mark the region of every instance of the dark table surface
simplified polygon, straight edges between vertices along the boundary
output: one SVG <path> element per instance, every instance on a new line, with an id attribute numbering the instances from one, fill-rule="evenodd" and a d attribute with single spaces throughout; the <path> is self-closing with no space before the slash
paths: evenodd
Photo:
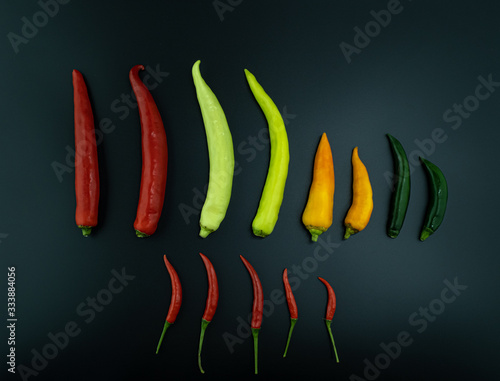
<path id="1" fill-rule="evenodd" d="M 41 1 L 0 3 L 1 53 L 0 225 L 1 307 L 5 328 L 0 331 L 1 379 L 58 380 L 128 380 L 201 379 L 195 358 L 207 289 L 206 271 L 197 253 L 209 256 L 219 276 L 220 298 L 218 310 L 206 333 L 203 353 L 204 379 L 244 379 L 253 377 L 253 344 L 247 327 L 252 301 L 251 280 L 238 255 L 245 255 L 260 275 L 266 301 L 259 348 L 260 378 L 363 380 L 450 380 L 495 379 L 499 354 L 498 294 L 500 261 L 494 239 L 499 213 L 497 170 L 500 110 L 500 35 L 498 27 L 499 2 L 489 1 L 315 1 L 104 1 Z M 140 122 L 128 79 L 129 69 L 138 63 L 148 67 L 154 97 L 164 121 L 169 147 L 168 175 L 164 208 L 157 232 L 148 239 L 136 239 L 133 228 L 141 174 Z M 198 237 L 198 215 L 208 179 L 208 156 L 204 128 L 191 77 L 191 66 L 200 58 L 202 74 L 223 106 L 230 126 L 238 165 L 228 212 L 219 230 L 204 240 Z M 80 69 L 87 83 L 97 125 L 101 191 L 99 227 L 85 240 L 74 223 L 73 102 L 71 70 Z M 245 81 L 244 67 L 255 75 L 284 116 L 290 145 L 290 166 L 282 207 L 274 232 L 264 240 L 253 236 L 251 228 L 268 167 L 267 124 Z M 336 180 L 334 222 L 318 243 L 312 243 L 301 221 L 311 179 L 314 154 L 322 132 L 327 132 L 333 151 Z M 403 143 L 412 165 L 411 200 L 401 236 L 392 241 L 385 233 L 391 190 L 388 179 L 394 167 L 385 133 L 391 133 Z M 373 185 L 375 207 L 367 229 L 343 241 L 343 220 L 351 201 L 351 151 L 357 145 Z M 444 170 L 449 186 L 449 204 L 442 227 L 424 243 L 418 239 L 428 200 L 427 179 L 417 157 L 424 156 Z M 160 354 L 154 353 L 170 300 L 171 283 L 161 257 L 166 254 L 176 269 L 183 285 L 183 304 L 175 324 L 167 332 Z M 289 322 L 281 278 L 285 266 L 293 282 L 300 315 L 286 359 L 282 358 Z M 316 277 L 327 278 L 337 293 L 337 308 L 332 327 L 340 359 L 336 365 L 324 323 L 326 290 Z M 8 267 L 15 267 L 15 344 L 9 344 L 8 298 Z M 12 346 L 15 354 L 15 375 L 6 362 Z"/>

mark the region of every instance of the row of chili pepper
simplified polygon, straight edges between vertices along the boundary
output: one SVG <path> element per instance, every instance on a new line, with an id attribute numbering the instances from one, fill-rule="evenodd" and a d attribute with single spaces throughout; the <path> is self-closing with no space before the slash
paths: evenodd
<path id="1" fill-rule="evenodd" d="M 333 202 L 335 186 L 335 179 L 332 152 L 326 134 L 323 133 L 315 155 L 313 177 L 307 204 L 302 217 L 303 224 L 310 231 L 313 241 L 317 241 L 318 236 L 324 232 L 332 225 L 333 215 Z M 387 235 L 392 238 L 396 238 L 399 234 L 403 225 L 409 202 L 410 194 L 410 169 L 408 159 L 401 143 L 393 135 L 387 134 L 394 160 L 394 177 L 392 194 L 387 225 Z M 346 230 L 344 237 L 346 239 L 364 229 L 370 220 L 373 209 L 373 193 L 367 169 L 359 157 L 357 146 L 352 152 L 352 168 L 353 172 L 352 189 L 353 197 L 351 206 L 345 218 L 344 223 Z M 420 158 L 428 176 L 429 190 L 430 195 L 425 218 L 421 231 L 420 240 L 423 241 L 436 231 L 442 223 L 446 209 L 448 196 L 448 189 L 446 180 L 441 170 L 434 164 L 424 158 Z"/>
<path id="2" fill-rule="evenodd" d="M 139 71 L 144 69 L 144 65 L 136 65 L 129 71 L 129 79 L 136 98 L 139 110 L 141 126 L 142 156 L 142 169 L 139 202 L 134 227 L 138 237 L 147 237 L 155 232 L 163 207 L 167 173 L 168 153 L 165 129 L 158 109 L 149 91 L 139 76 Z M 99 173 L 93 114 L 86 85 L 82 75 L 79 71 L 73 69 L 74 107 L 75 145 L 75 172 L 76 210 L 75 217 L 77 226 L 82 229 L 83 236 L 90 235 L 92 228 L 98 225 L 98 208 L 100 191 L 99 186 Z"/>
<path id="3" fill-rule="evenodd" d="M 145 68 L 141 65 L 136 65 L 130 70 L 129 78 L 137 100 L 140 115 L 142 144 L 142 170 L 139 203 L 134 227 L 139 238 L 147 237 L 155 232 L 163 206 L 167 173 L 168 150 L 165 132 L 162 120 L 156 105 L 149 91 L 139 77 L 138 72 Z M 231 135 L 224 113 L 216 97 L 201 76 L 199 68 L 200 60 L 193 65 L 192 73 L 198 99 L 204 122 L 210 159 L 210 180 L 206 197 L 200 216 L 200 236 L 204 238 L 217 229 L 225 216 L 230 200 L 234 170 L 234 154 Z M 80 72 L 73 70 L 75 126 L 75 181 L 77 206 L 76 211 L 76 222 L 85 237 L 89 235 L 98 222 L 99 182 L 98 160 L 93 116 L 86 85 Z M 245 74 L 251 90 L 269 122 L 270 138 L 274 142 L 271 151 L 270 166 L 257 212 L 252 227 L 255 235 L 265 237 L 271 233 L 277 220 L 283 197 L 289 162 L 288 143 L 285 127 L 278 109 L 251 73 L 245 69 Z"/>
<path id="4" fill-rule="evenodd" d="M 207 196 L 200 217 L 200 236 L 204 238 L 216 230 L 224 218 L 230 201 L 234 168 L 234 153 L 230 130 L 222 108 L 215 95 L 202 77 L 200 71 L 200 60 L 193 65 L 193 77 L 206 131 L 210 162 L 210 172 Z M 252 230 L 256 236 L 264 237 L 271 234 L 278 219 L 288 173 L 289 157 L 288 137 L 282 116 L 270 96 L 266 93 L 253 74 L 244 69 L 248 84 L 268 123 L 270 143 L 270 156 L 268 172 L 257 212 L 252 224 Z M 331 226 L 333 217 L 333 200 L 335 184 L 333 157 L 326 133 L 323 134 L 315 156 L 313 178 L 306 207 L 302 216 L 302 221 L 311 234 L 313 242 Z M 373 208 L 373 193 L 367 169 L 359 157 L 357 146 L 352 153 L 353 180 L 352 185 L 352 202 L 344 221 L 346 239 L 364 229 L 370 220 Z M 388 235 L 392 238 L 396 238 L 402 226 L 409 198 L 409 165 L 402 145 L 395 138 L 388 134 L 395 161 L 395 189 L 393 193 L 388 224 Z M 430 191 L 431 195 L 426 219 L 419 238 L 423 241 L 436 231 L 443 219 L 447 200 L 447 186 L 444 176 L 437 166 L 422 158 L 422 163 L 429 176 Z"/>
<path id="5" fill-rule="evenodd" d="M 145 68 L 141 65 L 136 65 L 130 71 L 129 76 L 131 85 L 136 97 L 140 114 L 142 150 L 142 169 L 139 201 L 134 226 L 138 237 L 147 237 L 156 231 L 163 206 L 167 173 L 168 152 L 165 130 L 157 107 L 149 91 L 139 77 L 139 71 Z M 234 155 L 231 134 L 223 111 L 215 95 L 201 76 L 199 60 L 192 66 L 193 78 L 206 132 L 210 161 L 210 180 L 204 205 L 200 214 L 200 237 L 206 237 L 217 229 L 224 218 L 230 201 L 234 168 Z M 81 73 L 74 69 L 73 74 L 75 118 L 75 153 L 76 222 L 85 237 L 97 224 L 99 196 L 99 174 L 93 115 L 86 86 Z M 271 146 L 271 155 L 268 173 L 256 216 L 252 224 L 254 234 L 261 237 L 271 234 L 277 221 L 288 171 L 289 154 L 287 133 L 280 113 L 272 100 L 249 71 L 244 69 L 251 90 L 268 120 Z M 302 221 L 311 234 L 313 242 L 332 225 L 335 182 L 332 151 L 327 136 L 323 133 L 315 157 L 312 182 L 306 207 L 302 216 Z M 352 202 L 344 221 L 346 239 L 364 229 L 369 222 L 373 208 L 373 193 L 367 169 L 359 157 L 357 146 L 352 153 L 353 180 L 352 185 Z M 387 231 L 389 237 L 396 238 L 400 231 L 405 217 L 410 195 L 410 172 L 408 160 L 402 145 L 397 139 L 387 134 L 394 159 L 394 188 L 392 196 Z M 443 220 L 448 197 L 447 182 L 442 172 L 435 164 L 420 158 L 428 176 L 430 196 L 425 219 L 419 239 L 423 241 L 436 231 Z"/>
<path id="6" fill-rule="evenodd" d="M 250 325 L 254 343 L 254 372 L 258 375 L 258 336 L 261 328 L 263 317 L 264 300 L 262 284 L 256 271 L 250 263 L 241 254 L 240 257 L 250 276 L 252 281 L 253 295 L 253 301 L 251 325 Z M 204 263 L 207 272 L 208 286 L 208 290 L 205 309 L 202 317 L 201 328 L 198 351 L 198 365 L 201 373 L 204 373 L 201 360 L 201 355 L 205 332 L 209 323 L 211 322 L 215 314 L 217 308 L 219 296 L 219 291 L 217 277 L 214 267 L 209 259 L 201 253 L 199 254 Z M 171 297 L 170 304 L 161 335 L 155 352 L 158 354 L 166 332 L 169 327 L 175 322 L 182 303 L 182 286 L 178 275 L 176 271 L 165 255 L 164 262 L 169 274 L 171 282 Z M 298 319 L 298 307 L 288 279 L 287 269 L 285 268 L 283 275 L 283 281 L 288 308 L 290 316 L 290 326 L 283 357 L 286 357 L 292 334 L 295 325 Z M 336 309 L 336 296 L 332 287 L 325 279 L 318 277 L 319 280 L 326 286 L 328 294 L 328 299 L 325 320 L 328 333 L 331 340 L 337 362 L 339 362 L 337 351 L 331 329 L 332 320 Z"/>

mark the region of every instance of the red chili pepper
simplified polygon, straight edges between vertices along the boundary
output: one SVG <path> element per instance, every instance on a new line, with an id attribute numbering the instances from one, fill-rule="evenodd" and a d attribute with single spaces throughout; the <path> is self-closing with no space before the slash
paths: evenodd
<path id="1" fill-rule="evenodd" d="M 321 282 L 325 284 L 328 292 L 328 301 L 326 313 L 325 322 L 333 347 L 335 353 L 337 364 L 339 360 L 333 336 L 331 330 L 331 325 L 332 321 L 336 308 L 336 297 L 333 289 L 329 283 L 325 279 L 318 277 Z"/>
<path id="2" fill-rule="evenodd" d="M 208 325 L 211 321 L 215 313 L 217 307 L 219 295 L 217 277 L 213 265 L 207 257 L 201 253 L 199 253 L 203 261 L 206 268 L 209 288 L 208 289 L 208 293 L 205 310 L 202 319 L 198 355 L 198 363 L 201 373 L 204 373 L 201 363 L 201 353 L 202 347 L 205 331 Z"/>
<path id="3" fill-rule="evenodd" d="M 96 227 L 98 220 L 99 186 L 99 173 L 98 166 L 97 149 L 94 126 L 94 119 L 86 85 L 82 75 L 79 71 L 73 70 L 72 74 L 74 93 L 74 114 L 75 136 L 75 174 L 76 206 L 75 220 L 77 225 L 82 230 L 82 234 L 86 237 L 91 233 L 92 227 Z"/>
<path id="4" fill-rule="evenodd" d="M 258 334 L 261 326 L 263 314 L 263 302 L 264 304 L 262 286 L 259 278 L 256 272 L 252 266 L 244 257 L 240 255 L 240 257 L 248 271 L 251 277 L 252 281 L 254 297 L 253 304 L 252 313 L 251 328 L 252 334 L 254 341 L 254 358 L 255 374 L 258 374 Z"/>
<path id="5" fill-rule="evenodd" d="M 162 211 L 164 200 L 167 172 L 168 151 L 165 130 L 161 117 L 153 98 L 144 83 L 140 80 L 138 72 L 145 69 L 143 65 L 136 65 L 130 70 L 129 77 L 131 84 L 137 100 L 140 115 L 142 143 L 142 172 L 139 202 L 134 226 L 137 236 L 142 238 L 150 236 L 156 231 L 158 222 Z"/>
<path id="6" fill-rule="evenodd" d="M 283 275 L 283 281 L 285 289 L 286 298 L 289 310 L 290 316 L 291 325 L 290 325 L 288 337 L 283 357 L 286 357 L 287 352 L 293 330 L 298 318 L 298 311 L 295 299 L 288 280 L 287 269 L 285 268 Z"/>
<path id="7" fill-rule="evenodd" d="M 168 327 L 174 323 L 182 303 L 182 290 L 180 281 L 177 273 L 174 268 L 167 259 L 165 254 L 164 261 L 170 276 L 172 289 L 171 300 L 170 305 L 164 326 L 159 342 L 157 346 L 156 355 L 160 348 L 163 338 Z"/>

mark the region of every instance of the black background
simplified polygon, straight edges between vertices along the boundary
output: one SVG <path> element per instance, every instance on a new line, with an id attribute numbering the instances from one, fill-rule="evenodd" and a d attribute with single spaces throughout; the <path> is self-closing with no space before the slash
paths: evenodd
<path id="1" fill-rule="evenodd" d="M 241 379 L 253 377 L 253 343 L 246 337 L 230 351 L 223 334 L 237 335 L 239 325 L 250 313 L 252 301 L 251 281 L 238 255 L 243 254 L 259 273 L 267 301 L 274 290 L 282 290 L 282 269 L 302 267 L 302 280 L 294 270 L 299 317 L 287 358 L 282 358 L 289 322 L 286 303 L 268 305 L 260 334 L 260 378 L 304 378 L 404 380 L 483 379 L 497 375 L 498 343 L 498 250 L 493 239 L 498 225 L 498 188 L 499 90 L 495 91 L 456 128 L 442 118 L 445 111 L 475 94 L 479 76 L 500 80 L 499 3 L 492 1 L 401 1 L 400 11 L 348 64 L 338 44 L 354 44 L 355 27 L 363 28 L 373 17 L 369 12 L 387 9 L 387 1 L 237 1 L 219 17 L 212 1 L 69 1 L 15 52 L 7 33 L 22 34 L 23 16 L 30 20 L 42 8 L 34 1 L 0 3 L 1 44 L 0 233 L 2 316 L 7 319 L 7 266 L 16 266 L 16 363 L 32 368 L 33 350 L 41 352 L 50 341 L 48 334 L 61 332 L 73 320 L 81 330 L 32 380 L 120 380 L 201 379 L 196 361 L 200 321 L 206 299 L 206 273 L 198 252 L 206 253 L 216 268 L 220 289 L 219 308 L 205 335 L 203 358 L 206 379 Z M 141 172 L 140 124 L 137 110 L 130 107 L 128 116 L 112 111 L 113 102 L 131 91 L 127 72 L 138 63 L 170 73 L 152 92 L 164 121 L 169 147 L 168 179 L 164 209 L 157 232 L 148 239 L 136 239 L 133 229 Z M 219 230 L 204 240 L 198 237 L 198 215 L 183 219 L 180 206 L 200 207 L 201 200 L 194 197 L 208 182 L 208 156 L 203 125 L 191 76 L 191 66 L 200 58 L 202 74 L 225 110 L 239 166 L 227 215 Z M 76 68 L 84 74 L 97 122 L 109 117 L 114 127 L 98 145 L 101 183 L 99 227 L 85 240 L 74 222 L 74 176 L 66 150 L 74 147 L 71 71 Z M 417 241 L 427 202 L 427 180 L 420 164 L 413 169 L 410 206 L 402 233 L 393 241 L 384 234 L 391 190 L 383 174 L 391 172 L 393 163 L 385 133 L 391 133 L 403 143 L 408 154 L 419 151 L 443 170 L 450 186 L 448 208 L 443 226 L 424 243 Z M 267 124 L 246 83 L 243 68 L 249 69 L 276 103 L 286 120 L 291 158 L 284 198 L 275 232 L 263 240 L 253 236 L 250 226 L 257 208 L 268 165 L 270 146 L 257 139 Z M 325 246 L 317 251 L 300 219 L 306 201 L 315 151 L 322 132 L 328 133 L 334 156 L 336 187 L 333 225 L 322 237 Z M 369 172 L 374 192 L 375 209 L 367 229 L 343 242 L 343 220 L 351 199 L 350 153 L 356 145 Z M 113 270 L 123 271 L 136 277 L 90 322 L 76 308 L 108 286 Z M 170 300 L 170 279 L 161 259 L 165 253 L 177 270 L 183 286 L 183 304 L 175 324 L 167 332 L 160 354 L 154 353 Z M 468 286 L 420 334 L 410 320 L 412 314 L 440 299 L 446 280 Z M 381 343 L 393 342 L 405 330 L 413 341 L 378 375 L 364 374 L 366 363 L 381 359 Z M 327 292 L 316 276 L 327 278 L 337 293 L 337 310 L 332 327 L 341 363 L 335 364 L 323 320 Z M 0 332 L 1 379 L 21 379 L 7 372 L 7 328 Z M 418 148 L 438 130 L 445 131 L 446 141 Z M 70 171 L 57 177 L 53 163 L 65 165 Z M 258 149 L 249 144 L 256 137 Z"/>

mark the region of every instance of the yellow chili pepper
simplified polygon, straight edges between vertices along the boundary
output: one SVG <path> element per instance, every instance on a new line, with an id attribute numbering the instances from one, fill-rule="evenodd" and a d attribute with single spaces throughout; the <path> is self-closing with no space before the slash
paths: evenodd
<path id="1" fill-rule="evenodd" d="M 370 219 L 373 208 L 373 194 L 367 170 L 365 166 L 360 159 L 358 155 L 358 147 L 355 147 L 352 154 L 353 178 L 353 185 L 352 183 L 353 195 L 352 204 L 346 216 L 344 223 L 346 230 L 344 237 L 344 239 L 348 239 L 352 235 L 364 229 L 367 225 Z"/>
<path id="2" fill-rule="evenodd" d="M 302 216 L 302 222 L 312 235 L 312 241 L 316 242 L 319 235 L 326 231 L 332 224 L 335 183 L 333 159 L 330 145 L 326 133 L 323 133 L 315 155 L 313 177 L 309 193 L 308 201 Z"/>

